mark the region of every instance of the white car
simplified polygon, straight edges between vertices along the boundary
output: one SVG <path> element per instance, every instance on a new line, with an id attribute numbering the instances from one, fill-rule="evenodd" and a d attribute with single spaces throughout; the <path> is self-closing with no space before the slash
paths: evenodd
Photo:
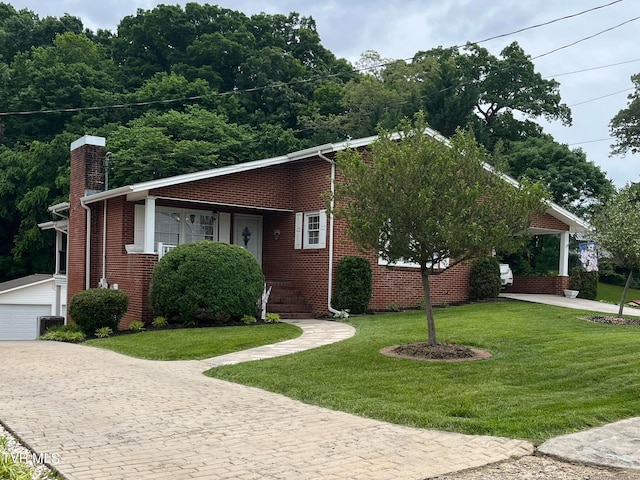
<path id="1" fill-rule="evenodd" d="M 513 285 L 513 274 L 509 264 L 500 264 L 500 275 L 501 283 L 502 287 L 509 286 Z"/>

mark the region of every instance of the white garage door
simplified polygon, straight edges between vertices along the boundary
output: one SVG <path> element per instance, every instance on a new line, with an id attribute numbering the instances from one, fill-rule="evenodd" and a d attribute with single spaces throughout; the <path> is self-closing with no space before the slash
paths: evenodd
<path id="1" fill-rule="evenodd" d="M 38 337 L 37 324 L 37 320 L 39 316 L 51 315 L 51 306 L 47 305 L 0 305 L 0 340 L 34 340 Z"/>

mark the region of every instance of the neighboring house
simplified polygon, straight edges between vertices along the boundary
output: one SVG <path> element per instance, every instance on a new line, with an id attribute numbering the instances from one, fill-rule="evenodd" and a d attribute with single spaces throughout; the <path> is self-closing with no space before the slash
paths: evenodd
<path id="1" fill-rule="evenodd" d="M 119 288 L 129 295 L 130 305 L 122 326 L 136 320 L 151 321 L 153 314 L 147 302 L 152 271 L 161 256 L 176 245 L 205 239 L 238 244 L 248 249 L 262 266 L 268 285 L 273 287 L 268 309 L 284 316 L 320 316 L 332 312 L 331 300 L 337 263 L 344 255 L 362 255 L 371 262 L 373 273 L 373 295 L 369 308 L 382 311 L 394 305 L 400 308 L 416 307 L 422 295 L 420 269 L 408 264 L 385 265 L 374 251 L 363 255 L 346 236 L 344 221 L 335 219 L 327 212 L 323 193 L 330 190 L 337 176 L 334 160 L 337 152 L 348 147 L 365 148 L 378 137 L 369 137 L 336 144 L 327 144 L 286 155 L 155 180 L 103 191 L 105 138 L 86 136 L 71 144 L 70 202 L 49 208 L 63 219 L 43 225 L 68 233 L 68 299 L 81 290 L 98 287 Z M 584 231 L 588 224 L 556 205 L 550 205 L 545 215 L 535 219 L 532 232 L 559 235 L 561 243 L 560 276 L 528 280 L 516 279 L 513 288 L 559 294 L 568 284 L 568 250 L 569 232 Z M 456 265 L 431 279 L 433 303 L 465 301 L 468 297 L 470 264 Z M 57 250 L 63 253 L 65 240 L 59 234 Z"/>
<path id="2" fill-rule="evenodd" d="M 66 278 L 49 274 L 35 274 L 25 277 L 0 283 L 0 340 L 35 340 L 39 335 L 40 328 L 39 323 L 39 317 L 46 316 L 66 316 Z"/>

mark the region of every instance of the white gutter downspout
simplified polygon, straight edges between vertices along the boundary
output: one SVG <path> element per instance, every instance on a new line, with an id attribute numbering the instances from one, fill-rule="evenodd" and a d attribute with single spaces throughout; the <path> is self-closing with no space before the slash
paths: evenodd
<path id="1" fill-rule="evenodd" d="M 91 224 L 91 212 L 90 208 L 81 200 L 81 205 L 86 211 L 86 228 L 85 251 L 85 289 L 90 289 L 90 257 L 91 251 L 90 246 Z"/>
<path id="2" fill-rule="evenodd" d="M 103 221 L 102 256 L 102 277 L 100 283 L 100 288 L 107 288 L 106 273 L 106 259 L 107 255 L 106 251 L 107 231 L 107 204 L 108 200 L 106 198 L 103 203 Z"/>
<path id="3" fill-rule="evenodd" d="M 335 162 L 325 156 L 318 150 L 318 156 L 322 159 L 330 163 L 331 167 L 331 172 L 330 187 L 331 191 L 329 216 L 330 220 L 329 231 L 329 246 L 328 277 L 327 308 L 333 314 L 340 314 L 340 311 L 332 307 L 331 300 L 332 294 L 333 272 L 333 261 L 334 239 L 334 213 L 333 215 L 334 203 L 335 185 L 336 167 Z"/>

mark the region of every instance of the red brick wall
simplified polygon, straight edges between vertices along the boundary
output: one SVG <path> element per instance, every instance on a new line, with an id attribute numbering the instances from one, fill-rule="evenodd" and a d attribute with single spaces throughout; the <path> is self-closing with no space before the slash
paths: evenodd
<path id="1" fill-rule="evenodd" d="M 519 276 L 514 277 L 514 281 L 512 286 L 505 287 L 504 292 L 509 293 L 540 294 L 563 295 L 564 290 L 568 288 L 569 280 L 569 276 Z"/>
<path id="2" fill-rule="evenodd" d="M 150 194 L 154 196 L 186 199 L 231 205 L 238 205 L 252 207 L 287 209 L 292 209 L 292 194 L 293 190 L 291 170 L 289 166 L 273 166 L 251 171 L 161 188 L 152 190 Z"/>
<path id="3" fill-rule="evenodd" d="M 540 216 L 538 215 L 534 216 L 531 227 L 536 228 L 540 228 L 544 229 L 565 231 L 569 230 L 569 226 L 565 224 L 548 213 L 543 214 L 545 215 Z"/>

